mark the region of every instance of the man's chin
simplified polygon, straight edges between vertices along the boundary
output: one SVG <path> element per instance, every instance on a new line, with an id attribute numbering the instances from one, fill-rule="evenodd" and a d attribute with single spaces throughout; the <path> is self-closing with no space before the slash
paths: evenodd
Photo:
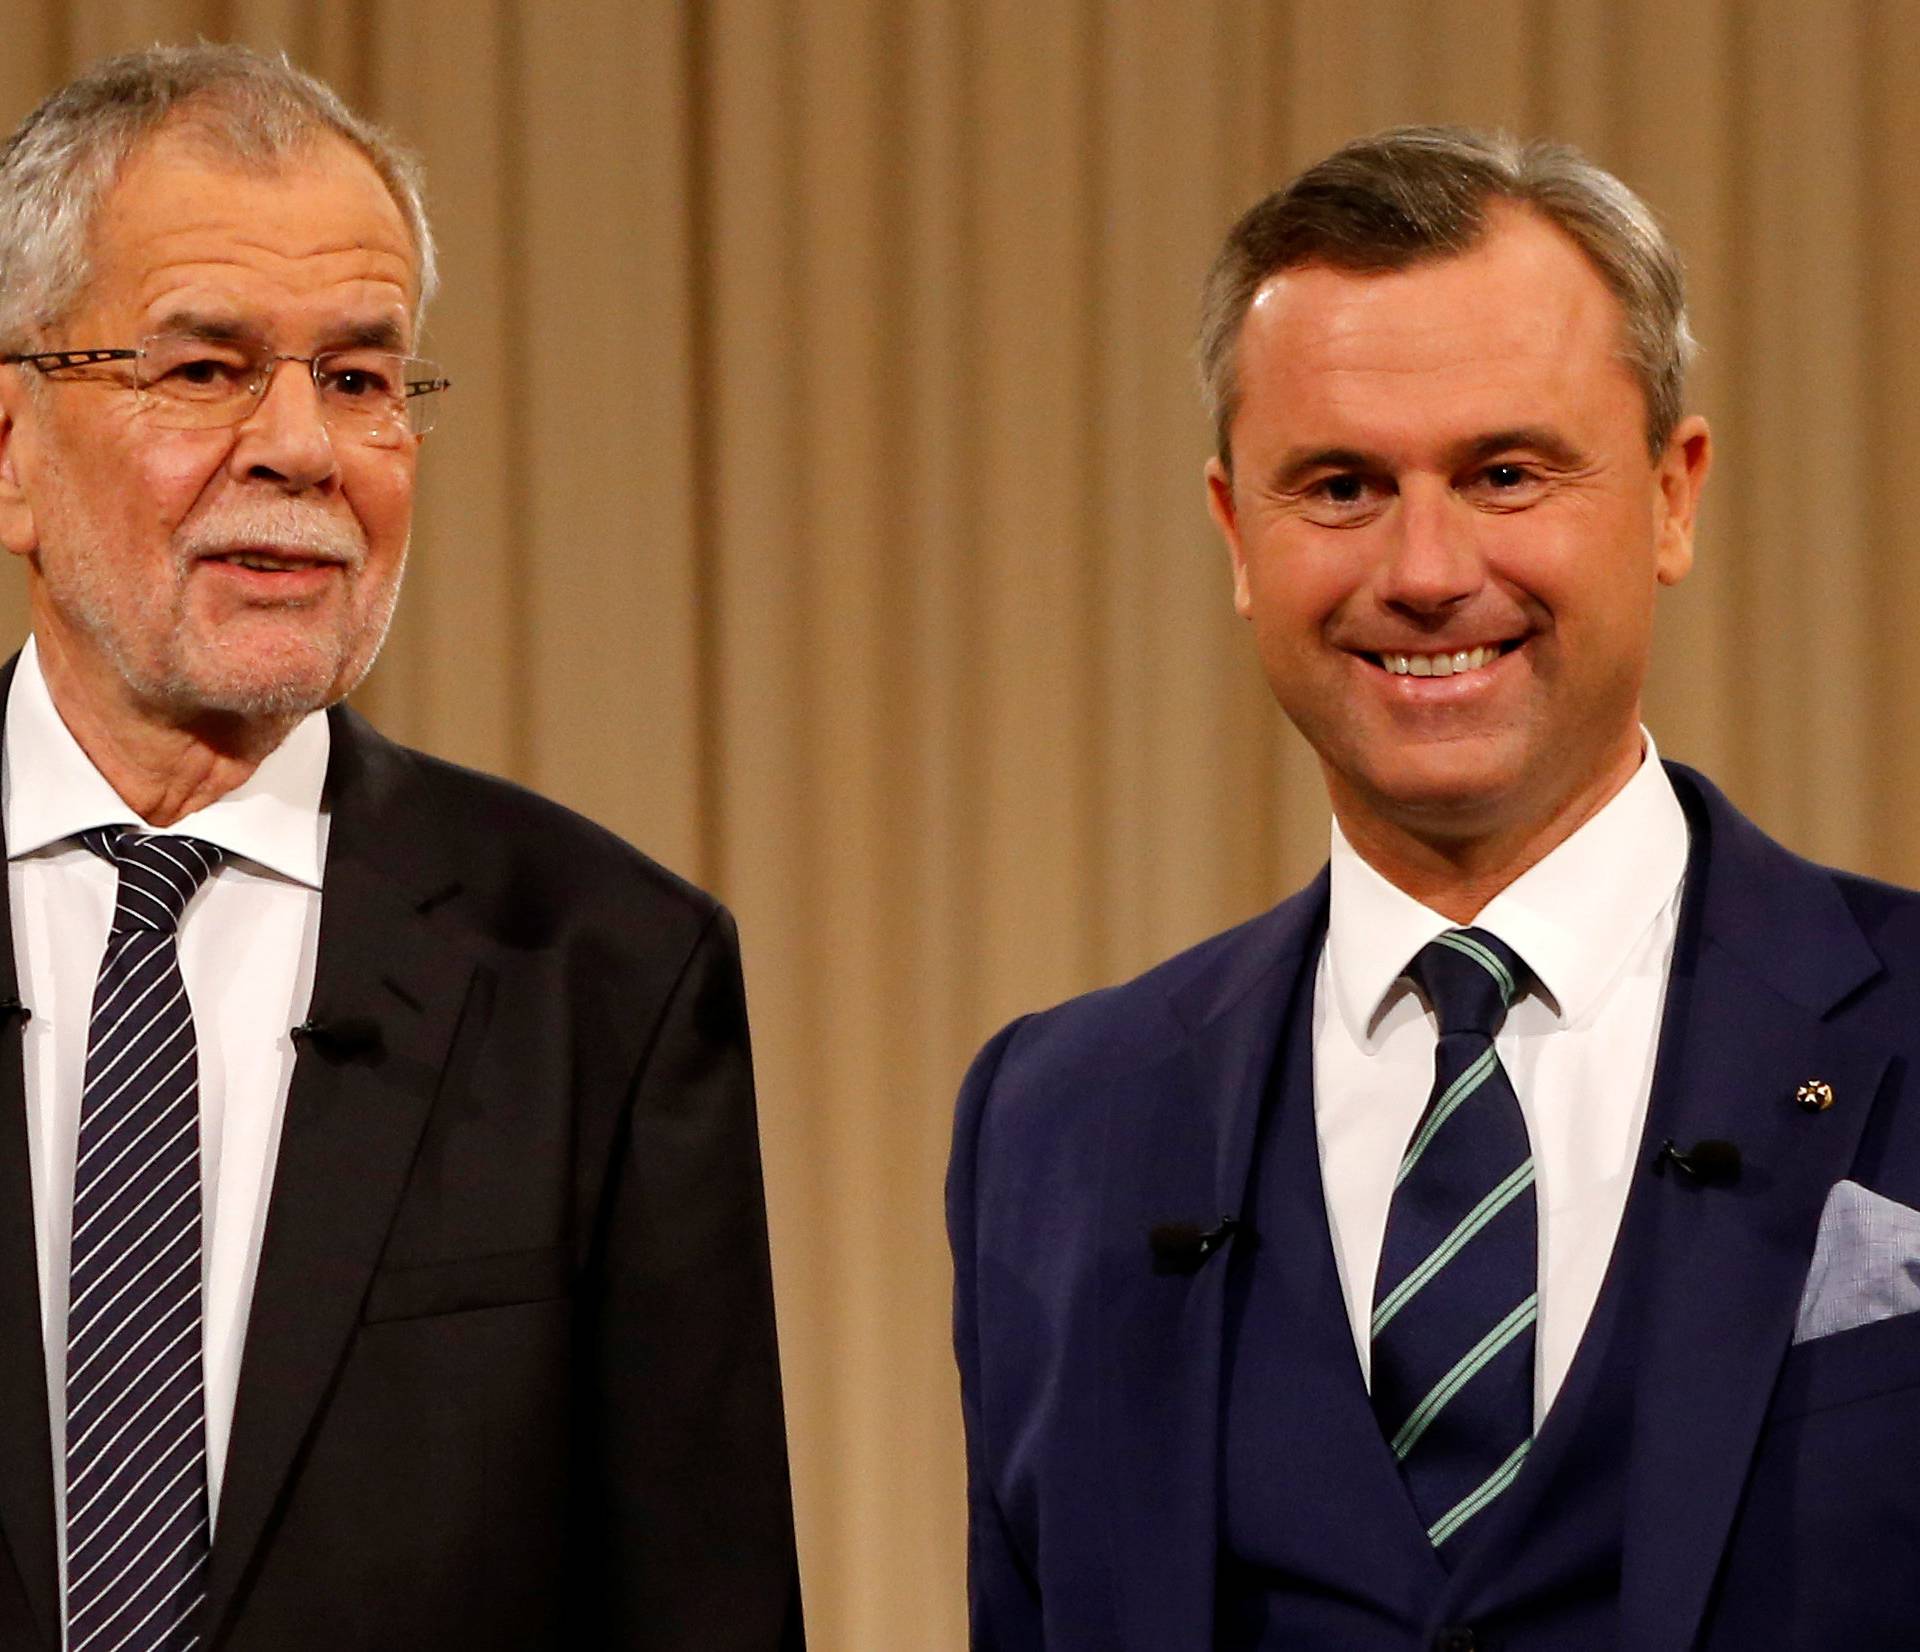
<path id="1" fill-rule="evenodd" d="M 336 625 L 316 626 L 284 623 L 255 623 L 246 627 L 227 626 L 215 638 L 195 637 L 190 626 L 176 634 L 170 656 L 157 664 L 151 697 L 179 722 L 214 716 L 285 723 L 335 703 L 357 686 L 368 670 L 385 634 Z"/>
<path id="2" fill-rule="evenodd" d="M 1422 754 L 1411 754 L 1387 772 L 1376 771 L 1356 777 L 1328 777 L 1337 808 L 1344 792 L 1347 805 L 1401 832 L 1434 843 L 1470 841 L 1502 832 L 1512 822 L 1524 776 L 1510 762 L 1463 762 L 1456 760 L 1438 762 L 1421 760 Z"/>
<path id="3" fill-rule="evenodd" d="M 174 662 L 147 683 L 133 683 L 137 692 L 163 710 L 168 719 L 183 725 L 211 719 L 284 724 L 330 705 L 345 695 L 361 675 L 336 654 L 296 651 L 269 660 L 228 658 Z"/>

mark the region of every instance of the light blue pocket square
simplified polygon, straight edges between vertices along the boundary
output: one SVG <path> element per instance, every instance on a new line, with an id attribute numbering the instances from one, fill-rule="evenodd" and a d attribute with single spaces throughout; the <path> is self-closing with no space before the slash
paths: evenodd
<path id="1" fill-rule="evenodd" d="M 1814 1254 L 1799 1307 L 1793 1341 L 1796 1345 L 1884 1319 L 1920 1311 L 1920 1211 L 1882 1196 L 1848 1179 L 1835 1183 L 1823 1209 Z"/>

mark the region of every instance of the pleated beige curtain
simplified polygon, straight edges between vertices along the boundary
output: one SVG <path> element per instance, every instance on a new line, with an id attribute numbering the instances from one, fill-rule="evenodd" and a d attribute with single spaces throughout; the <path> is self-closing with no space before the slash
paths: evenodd
<path id="1" fill-rule="evenodd" d="M 952 1093 L 971 1050 L 1007 1016 L 1127 973 L 1274 900 L 1319 863 L 1326 827 L 1314 766 L 1266 700 L 1201 503 L 1205 435 L 1186 357 L 1197 279 L 1227 222 L 1296 166 L 1353 133 L 1406 119 L 1458 119 L 1571 138 L 1645 192 L 1688 253 L 1704 355 L 1696 392 L 1720 439 L 1697 571 L 1667 603 L 1649 717 L 1664 752 L 1703 764 L 1768 827 L 1808 853 L 1905 881 L 1920 881 L 1920 700 L 1909 637 L 1920 625 L 1920 309 L 1910 294 L 1920 255 L 1920 13 L 1894 0 L 1299 0 L 688 0 L 3 0 L 0 119 L 8 125 L 88 57 L 157 39 L 234 38 L 288 50 L 426 153 L 448 281 L 428 337 L 458 379 L 457 404 L 432 440 L 402 617 L 362 705 L 399 738 L 523 779 L 604 821 L 731 901 L 742 920 L 757 1045 L 806 1587 L 816 1647 L 884 1652 L 963 1645 L 961 1469 L 939 1201 Z"/>

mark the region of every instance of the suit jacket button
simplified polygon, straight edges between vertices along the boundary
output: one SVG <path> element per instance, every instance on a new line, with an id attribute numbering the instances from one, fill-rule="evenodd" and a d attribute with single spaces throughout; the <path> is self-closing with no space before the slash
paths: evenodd
<path id="1" fill-rule="evenodd" d="M 1479 1644 L 1473 1629 L 1463 1626 L 1452 1626 L 1441 1630 L 1434 1644 L 1434 1652 L 1475 1652 Z"/>

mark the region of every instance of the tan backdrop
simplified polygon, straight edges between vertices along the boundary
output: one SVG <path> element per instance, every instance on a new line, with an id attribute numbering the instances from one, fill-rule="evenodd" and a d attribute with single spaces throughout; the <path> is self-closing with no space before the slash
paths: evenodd
<path id="1" fill-rule="evenodd" d="M 723 894 L 742 918 L 758 1053 L 803 1557 L 815 1645 L 827 1652 L 959 1648 L 963 1640 L 961 1475 L 938 1202 L 952 1093 L 971 1050 L 1008 1015 L 1123 974 L 1275 900 L 1319 862 L 1325 830 L 1315 770 L 1265 700 L 1201 506 L 1202 429 L 1186 355 L 1197 277 L 1230 217 L 1296 166 L 1357 131 L 1412 118 L 1494 123 L 1571 138 L 1636 184 L 1667 216 L 1689 256 L 1705 357 L 1697 392 L 1721 439 L 1698 570 L 1669 602 L 1649 717 L 1666 752 L 1707 766 L 1766 826 L 1812 855 L 1920 881 L 1920 696 L 1910 658 L 1920 626 L 1920 308 L 1910 295 L 1920 244 L 1920 7 L 1825 0 L 1046 0 L 0 0 L 0 121 L 9 124 L 82 61 L 125 46 L 204 35 L 284 48 L 425 151 L 448 276 L 429 340 L 457 376 L 457 405 L 430 444 L 412 576 L 392 643 L 360 701 L 393 734 L 551 791 Z"/>

